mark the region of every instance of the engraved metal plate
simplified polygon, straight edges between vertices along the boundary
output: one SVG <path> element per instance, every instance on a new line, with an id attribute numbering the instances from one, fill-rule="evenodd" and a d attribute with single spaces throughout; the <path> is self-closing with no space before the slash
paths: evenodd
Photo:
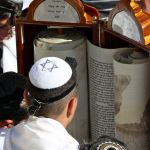
<path id="1" fill-rule="evenodd" d="M 37 21 L 44 21 L 61 22 L 78 23 L 80 22 L 80 20 L 79 16 L 77 12 L 70 4 L 63 0 L 46 0 L 42 2 L 36 9 L 34 13 L 34 20 Z"/>
<path id="2" fill-rule="evenodd" d="M 149 21 L 148 20 L 146 24 L 147 25 L 142 26 L 145 22 L 147 20 L 147 16 L 149 16 L 143 13 L 142 12 L 142 16 L 145 17 L 141 19 L 141 15 L 140 17 L 142 10 L 140 12 L 140 6 L 133 4 L 131 0 L 128 1 L 124 0 L 120 0 L 120 2 L 118 2 L 115 8 L 110 12 L 108 22 L 108 27 L 112 30 L 121 34 L 142 44 L 146 44 L 146 46 L 149 42 L 150 40 L 146 33 L 145 35 L 146 29 L 143 29 L 147 27 L 147 31 L 149 28 L 149 24 L 148 26 Z"/>

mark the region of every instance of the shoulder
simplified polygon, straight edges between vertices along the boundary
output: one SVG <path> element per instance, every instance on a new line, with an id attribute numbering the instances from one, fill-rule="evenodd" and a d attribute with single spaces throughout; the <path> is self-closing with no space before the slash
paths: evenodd
<path id="1" fill-rule="evenodd" d="M 6 136 L 5 135 L 8 131 L 10 129 L 6 128 L 0 128 L 0 137 Z"/>
<path id="2" fill-rule="evenodd" d="M 79 150 L 79 144 L 75 143 L 69 143 L 61 148 L 63 149 L 61 150 Z"/>
<path id="3" fill-rule="evenodd" d="M 4 140 L 5 142 L 6 133 L 7 133 L 9 129 L 7 128 L 0 128 L 0 150 L 3 150 Z"/>

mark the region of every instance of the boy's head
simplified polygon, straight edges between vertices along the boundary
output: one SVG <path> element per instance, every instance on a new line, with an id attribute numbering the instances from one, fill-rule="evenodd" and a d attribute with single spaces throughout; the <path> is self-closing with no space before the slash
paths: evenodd
<path id="1" fill-rule="evenodd" d="M 13 120 L 16 122 L 18 122 L 25 118 L 26 118 L 27 114 L 27 109 L 22 107 L 21 108 L 21 103 L 23 99 L 23 93 L 26 85 L 26 81 L 25 77 L 17 73 L 13 72 L 7 72 L 5 73 L 0 75 L 0 121 L 7 120 Z"/>
<path id="2" fill-rule="evenodd" d="M 72 108 L 68 111 L 75 111 L 76 106 L 74 105 L 76 102 L 76 80 L 75 67 L 73 70 L 71 67 L 67 62 L 59 58 L 55 57 L 47 57 L 41 59 L 34 64 L 30 70 L 29 74 L 28 87 L 28 91 L 29 101 L 31 105 L 32 110 L 35 115 L 40 116 L 49 117 L 57 120 L 62 114 L 66 115 L 67 118 L 67 109 L 65 113 L 64 111 L 67 107 Z M 71 120 L 74 114 L 74 112 L 72 112 L 72 117 L 68 115 L 68 118 Z M 72 110 L 73 107 L 74 110 Z"/>

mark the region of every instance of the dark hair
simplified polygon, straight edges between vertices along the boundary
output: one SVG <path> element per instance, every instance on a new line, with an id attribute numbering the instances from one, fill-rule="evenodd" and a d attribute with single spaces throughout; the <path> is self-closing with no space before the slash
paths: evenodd
<path id="1" fill-rule="evenodd" d="M 0 26 L 0 41 L 3 41 L 5 39 L 10 39 L 8 38 L 12 37 L 12 28 L 8 22 L 6 25 Z"/>
<path id="2" fill-rule="evenodd" d="M 36 116 L 42 116 L 48 118 L 46 117 L 50 117 L 54 118 L 60 115 L 64 110 L 68 102 L 70 101 L 72 97 L 77 97 L 77 87 L 74 87 L 74 88 L 71 92 L 61 99 L 57 101 L 50 103 L 42 105 L 41 106 L 40 108 L 33 108 L 33 106 L 32 106 L 29 108 L 30 114 L 34 114 Z"/>
<path id="3" fill-rule="evenodd" d="M 5 73 L 0 75 L 0 120 L 5 120 L 10 119 L 18 121 L 22 119 L 28 113 L 24 109 L 20 107 L 20 103 L 22 102 L 23 98 L 23 92 L 26 86 L 26 81 L 25 77 L 20 74 L 13 72 L 7 72 Z"/>
<path id="4" fill-rule="evenodd" d="M 12 25 L 14 25 L 14 16 L 17 16 L 21 14 L 22 7 L 23 5 L 23 1 L 21 2 L 22 1 L 10 0 L 0 0 L 0 19 L 3 19 L 4 15 L 6 18 L 6 15 L 8 19 L 9 18 L 11 26 Z"/>

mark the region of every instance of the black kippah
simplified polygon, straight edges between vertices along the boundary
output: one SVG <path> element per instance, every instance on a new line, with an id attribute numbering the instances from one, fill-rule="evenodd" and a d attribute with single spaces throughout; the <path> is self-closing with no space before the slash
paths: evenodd
<path id="1" fill-rule="evenodd" d="M 26 84 L 26 80 L 25 77 L 17 73 L 13 72 L 7 72 L 5 73 L 0 75 L 0 120 L 11 118 L 12 115 L 13 117 L 13 113 L 17 111 L 17 109 L 19 109 L 21 101 L 22 101 L 23 97 L 23 92 L 25 88 Z"/>
<path id="2" fill-rule="evenodd" d="M 12 12 L 16 13 L 14 12 L 19 11 L 21 10 L 23 5 L 23 1 L 9 0 L 0 0 L 0 10 L 3 12 L 7 12 L 14 13 Z"/>

